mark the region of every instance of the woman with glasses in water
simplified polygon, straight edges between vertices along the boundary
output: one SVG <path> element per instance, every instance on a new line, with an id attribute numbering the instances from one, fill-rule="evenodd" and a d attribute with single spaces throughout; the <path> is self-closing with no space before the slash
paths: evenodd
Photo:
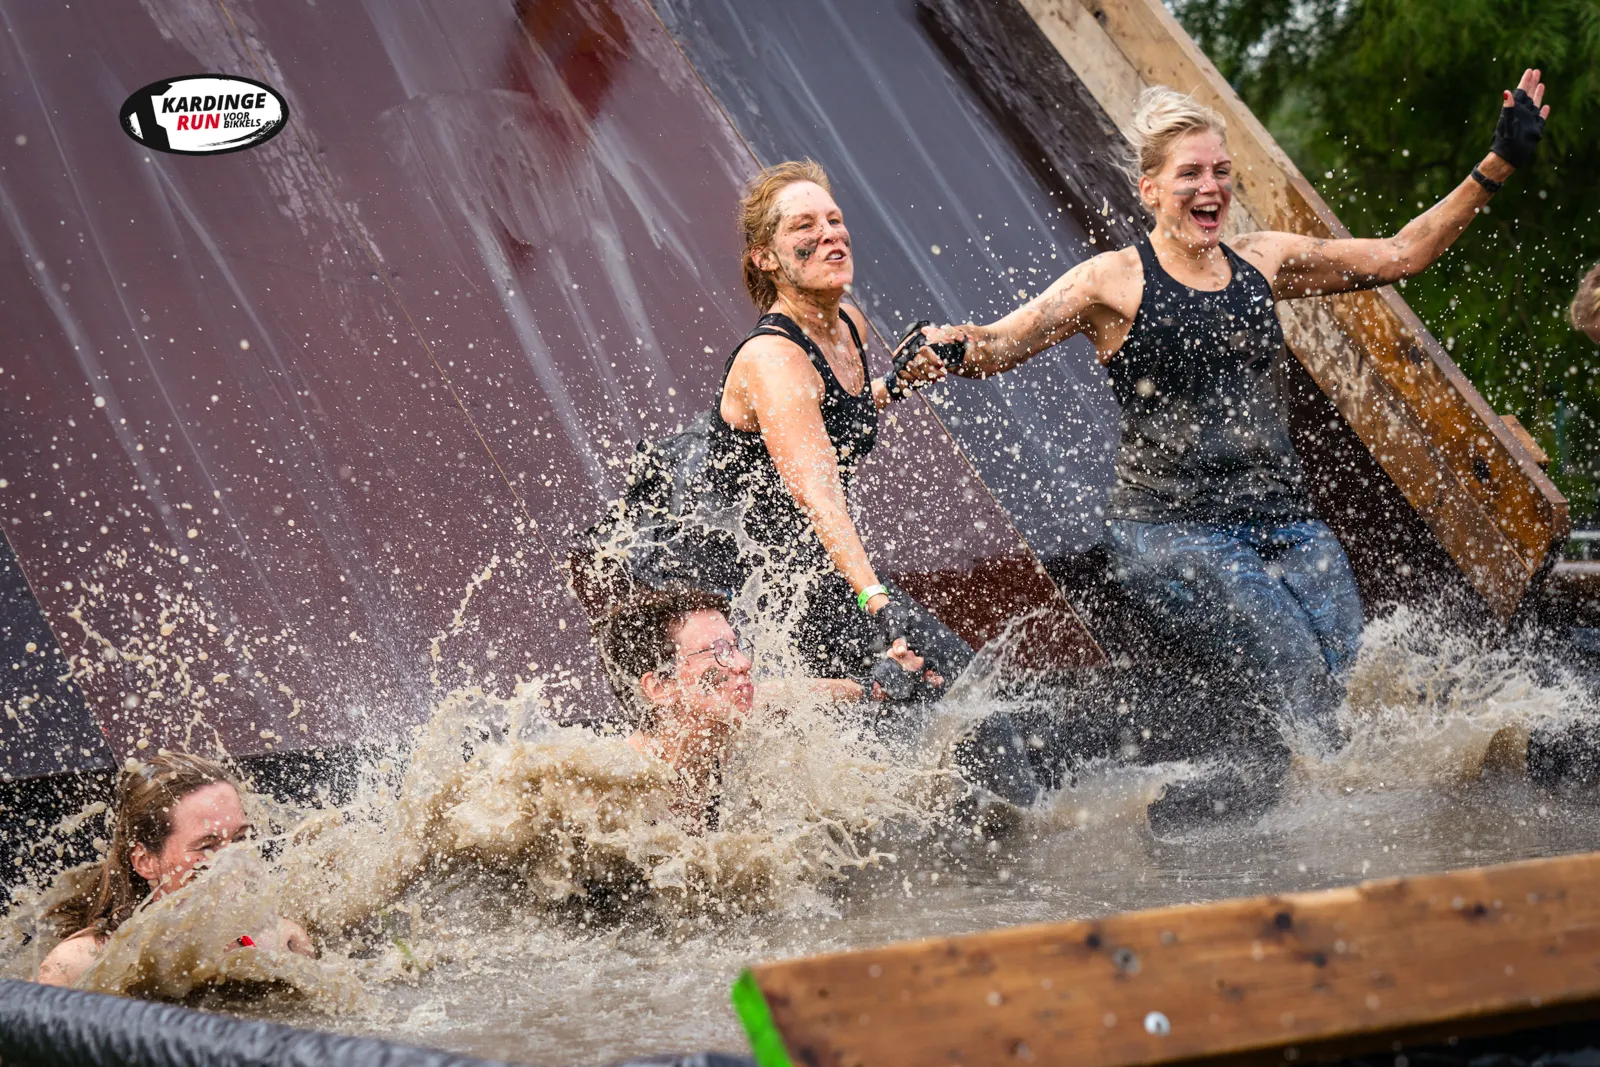
<path id="1" fill-rule="evenodd" d="M 735 732 L 757 703 L 752 646 L 738 638 L 727 617 L 729 602 L 719 594 L 676 585 L 660 589 L 643 589 L 613 609 L 599 627 L 602 659 L 608 681 L 635 728 L 628 741 L 636 750 L 671 767 L 678 790 L 671 810 L 691 830 L 717 829 L 719 782 L 724 758 Z M 845 679 L 812 679 L 809 683 L 819 700 L 842 703 L 884 699 L 886 694 L 879 685 L 869 691 L 856 681 Z M 916 675 L 924 670 L 923 660 L 901 646 L 886 661 L 903 674 Z"/>
<path id="2" fill-rule="evenodd" d="M 1418 274 L 1442 255 L 1517 169 L 1531 163 L 1548 111 L 1538 70 L 1527 70 L 1515 92 L 1505 92 L 1490 153 L 1443 199 L 1386 239 L 1322 239 L 1266 230 L 1223 241 L 1234 194 L 1235 170 L 1219 114 L 1164 86 L 1145 91 L 1133 123 L 1139 197 L 1155 219 L 1152 231 L 1132 247 L 1100 254 L 1072 268 L 1035 299 L 992 324 L 927 331 L 930 341 L 967 341 L 968 353 L 956 374 L 981 378 L 1007 371 L 1078 333 L 1092 340 L 1123 412 L 1115 482 L 1107 508 L 1107 542 L 1116 579 L 1170 639 L 1212 665 L 1245 677 L 1292 725 L 1291 735 L 1325 748 L 1341 743 L 1335 713 L 1363 626 L 1362 607 L 1348 560 L 1330 529 L 1314 516 L 1271 371 L 1286 346 L 1273 302 L 1374 288 Z"/>
<path id="3" fill-rule="evenodd" d="M 66 936 L 44 959 L 37 974 L 40 983 L 66 986 L 77 983 L 115 931 L 142 907 L 186 885 L 215 852 L 249 838 L 254 830 L 243 809 L 238 788 L 222 765 L 183 752 L 163 752 L 143 762 L 132 762 L 120 773 L 110 817 L 111 838 L 104 860 L 86 870 L 72 872 L 74 885 L 45 915 Z M 316 954 L 310 938 L 298 924 L 281 917 L 270 929 L 241 931 L 238 945 Z"/>

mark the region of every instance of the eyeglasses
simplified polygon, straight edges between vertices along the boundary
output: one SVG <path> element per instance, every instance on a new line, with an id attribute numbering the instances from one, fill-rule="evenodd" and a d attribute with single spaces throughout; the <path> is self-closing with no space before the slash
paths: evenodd
<path id="1" fill-rule="evenodd" d="M 721 639 L 704 648 L 683 654 L 685 660 L 710 652 L 714 656 L 716 664 L 725 669 L 733 669 L 736 664 L 736 655 L 742 653 L 747 661 L 753 660 L 753 642 L 746 640 L 738 640 Z"/>

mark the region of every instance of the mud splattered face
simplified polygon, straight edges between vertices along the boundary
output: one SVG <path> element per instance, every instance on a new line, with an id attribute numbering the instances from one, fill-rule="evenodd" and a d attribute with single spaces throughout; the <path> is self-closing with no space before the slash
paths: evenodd
<path id="1" fill-rule="evenodd" d="M 850 237 L 837 204 L 825 190 L 812 182 L 797 182 L 783 190 L 777 201 L 780 221 L 771 245 L 755 253 L 757 266 L 776 273 L 780 290 L 785 286 L 804 291 L 843 291 L 853 280 L 853 260 Z"/>
<path id="2" fill-rule="evenodd" d="M 192 877 L 196 869 L 218 850 L 251 836 L 253 828 L 245 814 L 237 791 L 232 784 L 218 782 L 190 793 L 173 805 L 168 816 L 172 830 L 161 850 L 152 852 L 139 845 L 134 848 L 130 857 L 136 872 L 153 886 L 152 897 L 178 889 Z"/>
<path id="3" fill-rule="evenodd" d="M 1181 138 L 1175 142 L 1161 171 L 1153 177 L 1146 175 L 1140 181 L 1140 196 L 1156 215 L 1158 229 L 1194 249 L 1213 248 L 1218 246 L 1233 196 L 1233 162 L 1221 136 L 1211 130 L 1201 130 Z"/>
<path id="4" fill-rule="evenodd" d="M 719 611 L 698 611 L 684 619 L 674 636 L 678 650 L 672 675 L 674 682 L 674 702 L 683 714 L 708 724 L 733 722 L 749 712 L 753 704 L 754 689 L 751 677 L 752 662 L 739 647 L 737 636 L 728 621 Z"/>

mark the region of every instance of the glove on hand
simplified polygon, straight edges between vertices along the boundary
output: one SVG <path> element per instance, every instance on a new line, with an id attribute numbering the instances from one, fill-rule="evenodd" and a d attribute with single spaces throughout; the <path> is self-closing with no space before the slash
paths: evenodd
<path id="1" fill-rule="evenodd" d="M 1545 124 L 1545 119 L 1540 116 L 1540 109 L 1527 92 L 1519 88 L 1513 92 L 1513 104 L 1509 107 L 1502 106 L 1490 150 L 1519 171 L 1533 161 Z"/>
<path id="2" fill-rule="evenodd" d="M 942 694 L 942 689 L 933 685 L 927 680 L 924 670 L 910 671 L 903 669 L 899 663 L 889 658 L 883 658 L 877 662 L 869 673 L 859 680 L 865 698 L 871 700 L 874 696 L 874 685 L 883 692 L 884 701 L 889 703 L 924 702 L 935 700 Z"/>
<path id="3" fill-rule="evenodd" d="M 930 344 L 922 331 L 932 323 L 928 320 L 919 320 L 906 330 L 894 351 L 892 367 L 886 382 L 889 397 L 894 401 L 904 397 L 908 391 L 921 388 L 930 383 L 922 382 L 904 383 L 899 376 L 916 357 L 923 347 L 930 347 L 948 371 L 955 371 L 963 364 L 966 352 L 964 342 L 945 342 Z"/>
<path id="4" fill-rule="evenodd" d="M 896 640 L 905 640 L 909 646 L 915 648 L 911 636 L 917 609 L 911 604 L 902 600 L 891 599 L 878 612 L 870 617 L 879 628 L 881 644 L 877 651 L 881 653 L 887 652 Z"/>

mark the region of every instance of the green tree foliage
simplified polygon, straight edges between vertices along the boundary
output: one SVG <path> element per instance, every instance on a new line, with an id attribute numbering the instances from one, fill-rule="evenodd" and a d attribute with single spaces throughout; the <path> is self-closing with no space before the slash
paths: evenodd
<path id="1" fill-rule="evenodd" d="M 1552 111 L 1536 164 L 1513 176 L 1488 210 L 1438 264 L 1404 284 L 1404 296 L 1497 411 L 1517 414 L 1555 458 L 1553 472 L 1580 519 L 1600 522 L 1600 350 L 1569 325 L 1566 314 L 1579 279 L 1600 254 L 1600 0 L 1167 0 L 1179 18 L 1353 233 L 1363 236 L 1389 235 L 1460 182 L 1487 151 L 1501 98 L 1528 66 L 1542 70 Z"/>

